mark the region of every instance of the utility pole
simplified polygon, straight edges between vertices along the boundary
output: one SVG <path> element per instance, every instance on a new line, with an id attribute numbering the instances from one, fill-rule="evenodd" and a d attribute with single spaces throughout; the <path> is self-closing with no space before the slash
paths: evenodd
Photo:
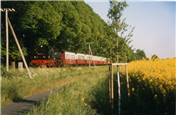
<path id="1" fill-rule="evenodd" d="M 9 46 L 8 37 L 8 23 L 10 27 L 15 40 L 19 50 L 24 63 L 28 73 L 30 79 L 31 77 L 32 79 L 30 72 L 28 68 L 28 66 L 25 59 L 20 46 L 14 31 L 12 26 L 8 17 L 8 11 L 15 11 L 15 9 L 11 8 L 13 9 L 8 8 L 2 9 L 1 10 L 1 11 L 5 11 L 6 13 L 6 19 L 5 17 L 6 25 L 6 60 L 7 72 L 9 68 L 9 64 L 8 49 L 9 49 L 8 44 Z"/>
<path id="2" fill-rule="evenodd" d="M 94 61 L 92 51 L 90 46 L 90 50 L 91 52 L 92 58 L 94 65 L 95 68 L 95 62 Z"/>
<path id="3" fill-rule="evenodd" d="M 24 63 L 28 73 L 29 78 L 32 78 L 30 72 L 28 68 L 28 66 L 25 59 L 21 48 L 18 41 L 12 26 L 8 17 L 7 19 L 10 27 L 15 40 L 19 50 Z"/>
<path id="4" fill-rule="evenodd" d="M 85 44 L 89 44 L 89 68 L 90 66 L 90 52 L 92 56 L 92 59 L 95 67 L 95 61 L 94 63 L 92 51 L 90 45 L 91 44 L 93 43 L 88 42 Z"/>
<path id="5" fill-rule="evenodd" d="M 9 71 L 9 56 L 8 52 L 9 48 L 9 41 L 7 40 L 9 40 L 8 36 L 9 38 L 8 33 L 8 20 L 7 22 L 8 15 L 8 11 L 12 11 L 11 12 L 16 10 L 12 8 L 13 9 L 7 8 L 1 9 L 2 12 L 6 11 L 5 12 L 5 16 L 6 30 L 6 71 Z"/>
<path id="6" fill-rule="evenodd" d="M 85 44 L 89 44 L 89 68 L 90 66 L 90 44 L 92 43 L 88 42 Z"/>

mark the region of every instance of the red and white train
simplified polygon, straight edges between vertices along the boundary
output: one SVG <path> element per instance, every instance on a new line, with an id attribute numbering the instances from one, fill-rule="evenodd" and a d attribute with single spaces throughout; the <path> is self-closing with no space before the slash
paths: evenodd
<path id="1" fill-rule="evenodd" d="M 39 66 L 56 67 L 64 66 L 65 64 L 78 65 L 89 65 L 89 60 L 91 65 L 95 64 L 96 65 L 101 65 L 110 64 L 110 61 L 107 60 L 107 58 L 99 56 L 92 56 L 91 54 L 89 58 L 89 54 L 77 53 L 65 51 L 57 51 L 57 49 L 53 49 L 52 47 L 46 45 L 42 45 L 37 47 L 34 53 L 32 63 L 35 65 Z"/>

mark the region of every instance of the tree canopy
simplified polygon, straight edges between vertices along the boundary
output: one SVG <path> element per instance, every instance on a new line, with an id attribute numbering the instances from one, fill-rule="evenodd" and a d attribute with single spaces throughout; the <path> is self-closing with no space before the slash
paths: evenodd
<path id="1" fill-rule="evenodd" d="M 111 50 L 116 51 L 117 49 L 114 45 L 116 33 L 105 21 L 101 19 L 99 15 L 94 12 L 92 8 L 83 1 L 2 1 L 1 8 L 13 8 L 17 11 L 13 12 L 9 12 L 9 15 L 8 15 L 21 46 L 25 55 L 26 56 L 31 54 L 36 46 L 43 44 L 44 45 L 49 45 L 57 48 L 60 50 L 65 50 L 73 52 L 86 53 L 89 51 L 88 46 L 85 42 L 91 42 L 91 48 L 94 55 L 103 56 L 108 58 L 115 55 L 109 51 Z M 133 51 L 129 44 L 131 40 L 127 38 L 118 37 L 119 41 L 119 45 L 118 50 L 122 53 L 118 54 L 121 55 L 120 61 L 124 61 L 122 57 L 126 56 L 125 61 L 131 61 L 135 59 Z M 9 31 L 9 41 L 10 47 L 9 51 L 11 60 L 20 60 L 20 54 L 17 49 L 16 44 L 12 35 L 11 31 Z M 2 32 L 1 43 L 2 52 L 1 57 L 2 59 L 5 55 L 5 13 L 0 13 L 2 14 L 1 18 L 2 22 L 1 26 Z M 125 30 L 125 26 L 123 26 L 123 30 Z"/>
<path id="2" fill-rule="evenodd" d="M 144 50 L 137 49 L 136 52 L 136 59 L 139 60 L 143 58 L 147 58 L 145 53 Z"/>
<path id="3" fill-rule="evenodd" d="M 115 33 L 114 40 L 112 41 L 114 41 L 111 48 L 112 51 L 110 52 L 113 54 L 111 58 L 112 58 L 113 62 L 126 62 L 135 59 L 135 56 L 133 52 L 132 46 L 129 46 L 129 43 L 133 40 L 129 40 L 131 39 L 129 38 L 133 36 L 132 33 L 134 30 L 134 26 L 131 31 L 127 36 L 123 37 L 122 36 L 127 30 L 127 28 L 129 25 L 125 23 L 126 18 L 122 19 L 124 20 L 121 19 L 122 13 L 124 10 L 128 5 L 126 2 L 127 1 L 119 2 L 116 0 L 110 0 L 110 8 L 107 15 L 110 19 L 109 24 L 111 28 Z M 121 36 L 118 35 L 120 31 L 121 35 Z M 115 56 L 116 58 L 116 59 L 114 58 Z"/>

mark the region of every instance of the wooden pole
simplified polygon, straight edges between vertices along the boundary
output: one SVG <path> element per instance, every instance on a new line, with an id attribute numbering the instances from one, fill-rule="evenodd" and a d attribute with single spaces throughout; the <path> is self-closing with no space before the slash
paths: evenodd
<path id="1" fill-rule="evenodd" d="M 8 51 L 9 47 L 9 43 L 8 38 L 9 40 L 8 35 L 8 20 L 7 22 L 8 14 L 8 9 L 6 7 L 5 11 L 6 17 L 5 21 L 6 23 L 6 71 L 9 71 L 9 56 Z"/>
<path id="2" fill-rule="evenodd" d="M 111 93 L 112 95 L 111 90 L 111 66 L 109 64 L 109 93 L 110 105 L 111 103 L 111 96 L 112 98 Z M 110 108 L 111 108 L 111 107 L 110 106 Z"/>
<path id="3" fill-rule="evenodd" d="M 9 19 L 10 18 L 6 18 L 8 19 L 8 22 L 10 27 L 15 40 L 19 50 L 24 63 L 28 73 L 30 79 L 31 77 L 32 79 L 30 72 L 28 68 L 28 66 L 25 59 L 20 46 L 14 31 Z"/>
<path id="4" fill-rule="evenodd" d="M 129 83 L 128 74 L 127 65 L 125 65 L 126 71 L 126 75 L 127 85 L 128 95 L 129 105 L 130 103 L 130 96 Z"/>
<path id="5" fill-rule="evenodd" d="M 90 66 L 90 42 L 89 44 L 89 68 Z"/>
<path id="6" fill-rule="evenodd" d="M 90 44 L 92 43 L 88 42 L 85 44 L 89 44 L 89 68 L 90 66 Z M 92 56 L 92 58 L 93 58 L 93 57 Z"/>
<path id="7" fill-rule="evenodd" d="M 111 107 L 112 111 L 111 109 L 112 113 L 112 115 L 113 115 L 114 103 L 114 93 L 113 89 L 114 91 L 113 87 L 114 89 L 113 84 L 113 65 L 111 65 L 111 86 L 112 98 Z"/>
<path id="8" fill-rule="evenodd" d="M 92 51 L 90 46 L 90 50 L 91 52 L 92 58 L 94 65 L 95 68 L 95 62 L 94 61 Z"/>

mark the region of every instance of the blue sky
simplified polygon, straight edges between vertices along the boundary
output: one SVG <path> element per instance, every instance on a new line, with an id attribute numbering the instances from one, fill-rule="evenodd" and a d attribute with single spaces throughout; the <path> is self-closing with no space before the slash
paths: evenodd
<path id="1" fill-rule="evenodd" d="M 175 32 L 176 23 L 175 25 L 176 14 L 176 2 L 174 1 L 167 1 L 169 2 L 163 1 L 152 1 L 148 2 L 144 1 L 127 1 L 127 2 L 129 6 L 124 10 L 122 18 L 127 17 L 126 22 L 128 24 L 132 26 L 132 27 L 135 26 L 135 29 L 133 33 L 133 37 L 131 39 L 134 41 L 129 45 L 134 45 L 133 48 L 138 49 L 144 50 L 146 54 L 146 56 L 150 58 L 151 55 L 155 54 L 159 56 L 161 58 L 168 58 L 169 54 L 173 58 L 176 54 L 176 48 L 175 46 L 176 42 L 175 37 L 176 39 Z M 109 20 L 107 16 L 109 8 L 109 1 L 107 0 L 96 0 L 98 1 L 85 0 L 86 3 L 92 7 L 95 13 L 96 13 L 103 19 L 107 22 L 107 20 Z"/>

